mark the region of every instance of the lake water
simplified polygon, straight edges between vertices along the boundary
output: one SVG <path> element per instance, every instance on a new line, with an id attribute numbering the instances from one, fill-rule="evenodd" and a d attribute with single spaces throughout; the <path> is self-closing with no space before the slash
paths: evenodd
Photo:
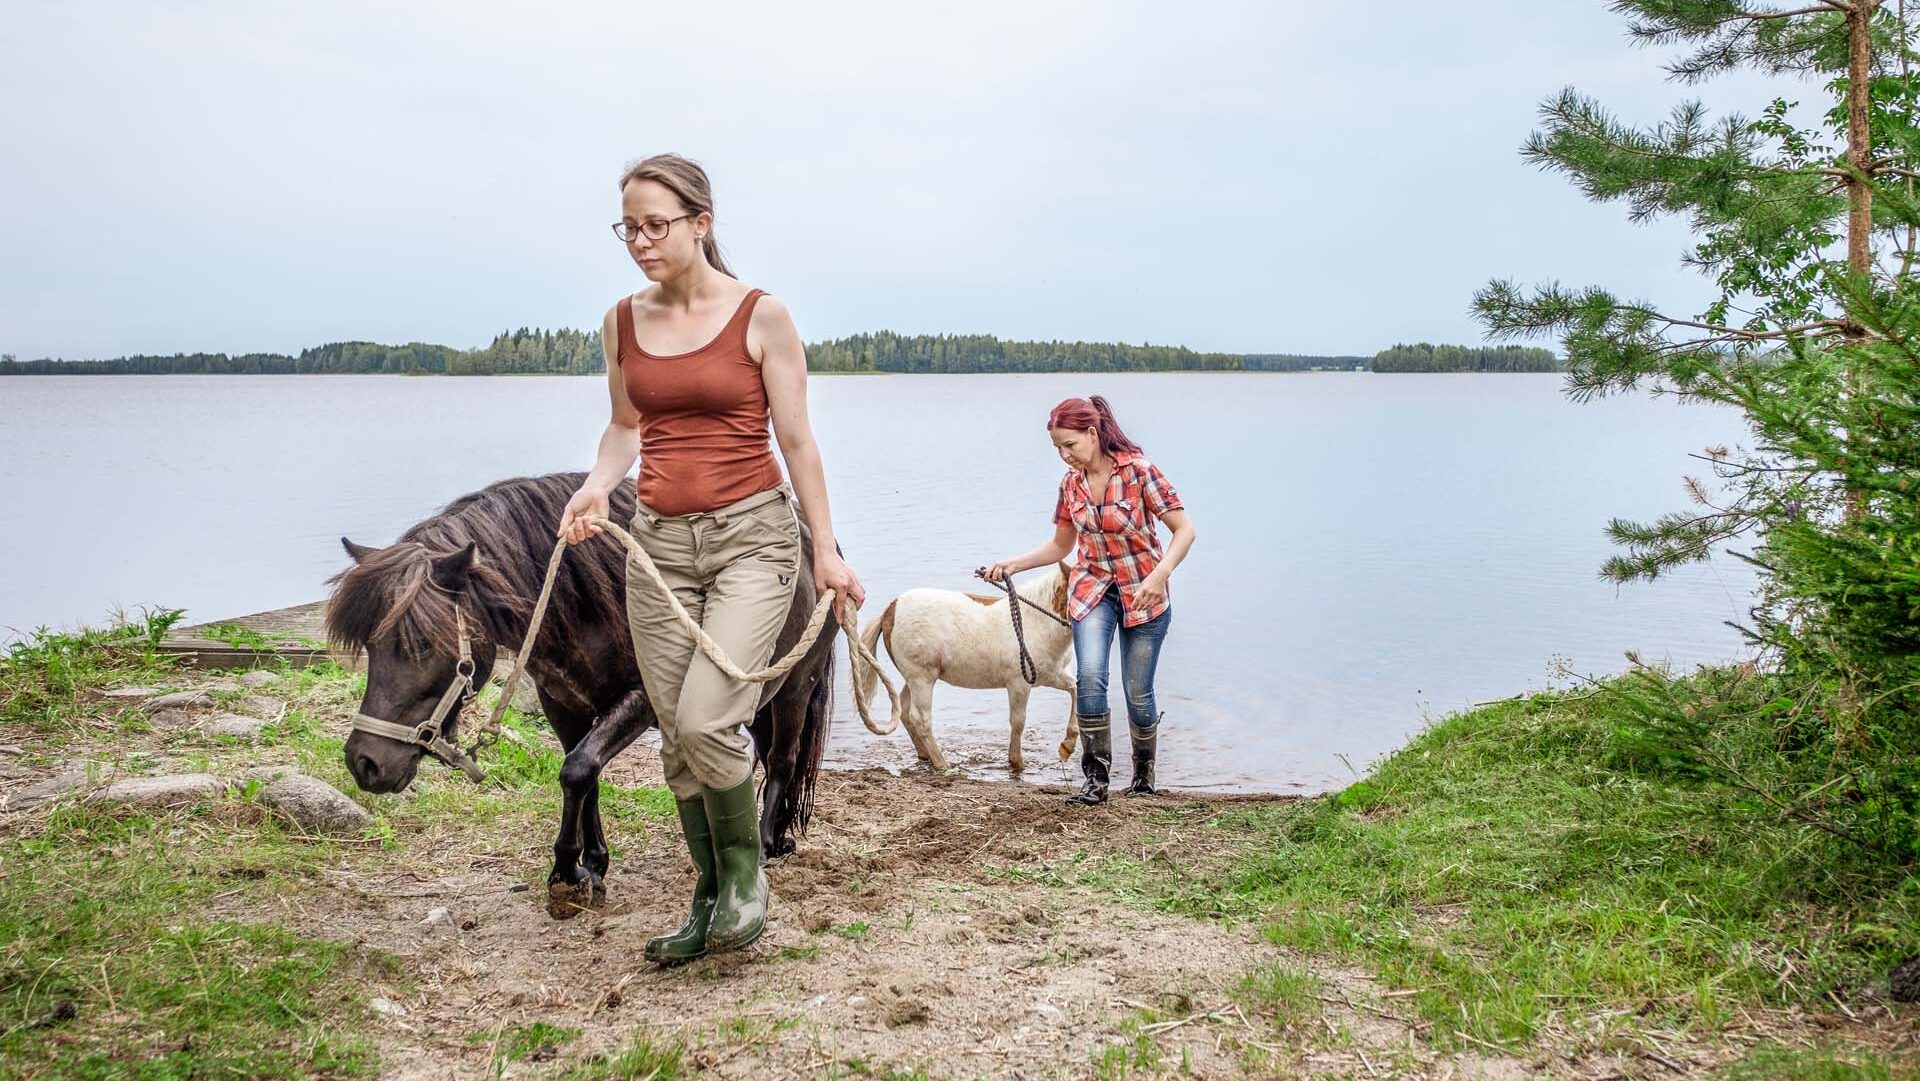
<path id="1" fill-rule="evenodd" d="M 974 588 L 971 569 L 1046 540 L 1060 465 L 1042 428 L 1048 407 L 1065 396 L 1100 392 L 1184 496 L 1201 538 L 1173 583 L 1176 619 L 1160 664 L 1163 780 L 1170 785 L 1289 792 L 1338 786 L 1442 712 L 1547 685 L 1557 661 L 1594 675 L 1621 669 L 1626 649 L 1683 666 L 1739 656 L 1739 639 L 1722 621 L 1745 617 L 1752 573 L 1733 559 L 1686 569 L 1658 583 L 1617 589 L 1597 578 L 1609 516 L 1648 518 L 1686 505 L 1680 477 L 1702 466 L 1685 455 L 1743 434 L 1734 414 L 1639 396 L 1575 405 L 1552 376 L 1440 376 L 1333 373 L 824 377 L 809 390 L 843 546 L 869 588 L 868 617 L 907 587 Z M 0 380 L 0 507 L 0 628 L 100 624 L 114 607 L 181 606 L 196 623 L 319 599 L 323 580 L 346 562 L 338 537 L 380 546 L 454 497 L 502 477 L 587 468 L 608 410 L 599 378 L 121 377 L 17 377 Z M 1004 772 L 1005 695 L 938 688 L 935 731 L 954 761 L 987 776 Z M 903 732 L 882 740 L 862 730 L 844 690 L 844 663 L 831 762 L 907 767 L 914 759 Z M 1064 693 L 1035 691 L 1027 734 L 1028 762 L 1049 764 L 1069 706 Z M 1046 764 L 1027 779 L 1061 781 L 1065 768 Z"/>

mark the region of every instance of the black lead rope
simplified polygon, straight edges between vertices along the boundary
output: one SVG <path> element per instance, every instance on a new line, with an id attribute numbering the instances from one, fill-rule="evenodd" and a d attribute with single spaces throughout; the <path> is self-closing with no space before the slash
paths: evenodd
<path id="1" fill-rule="evenodd" d="M 1022 676 L 1030 686 L 1038 683 L 1037 667 L 1025 642 L 1021 603 L 1029 604 L 1063 626 L 1071 626 L 1054 613 L 1046 610 L 1016 592 L 1009 576 L 997 582 L 989 582 L 1008 594 L 1010 619 L 1017 645 Z M 976 575 L 986 581 L 984 568 L 975 571 Z"/>

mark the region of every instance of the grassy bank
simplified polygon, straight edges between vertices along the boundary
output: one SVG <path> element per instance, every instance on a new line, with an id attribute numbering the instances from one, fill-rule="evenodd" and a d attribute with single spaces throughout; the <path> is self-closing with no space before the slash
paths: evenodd
<path id="1" fill-rule="evenodd" d="M 1181 882 L 1112 860 L 1086 876 L 1175 910 L 1257 921 L 1274 943 L 1363 965 L 1397 987 L 1397 1001 L 1430 1025 L 1437 1045 L 1513 1048 L 1547 1039 L 1606 1040 L 1621 1032 L 1657 1047 L 1662 1034 L 1710 1035 L 1737 1022 L 1764 1034 L 1767 1011 L 1790 1008 L 1887 1019 L 1890 1041 L 1911 1040 L 1907 1010 L 1887 1003 L 1887 970 L 1920 950 L 1920 876 L 1889 866 L 1735 788 L 1638 769 L 1626 736 L 1634 726 L 1608 684 L 1590 691 L 1509 701 L 1446 718 L 1344 791 L 1323 799 L 1223 813 L 1213 824 L 1257 831 L 1259 837 L 1228 870 Z M 1895 1050 L 1772 1046 L 1763 1039 L 1731 1077 L 1913 1077 L 1920 1060 Z"/>

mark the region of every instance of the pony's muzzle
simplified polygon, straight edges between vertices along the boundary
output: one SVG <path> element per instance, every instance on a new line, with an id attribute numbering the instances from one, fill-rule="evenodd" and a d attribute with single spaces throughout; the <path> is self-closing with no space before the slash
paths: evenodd
<path id="1" fill-rule="evenodd" d="M 343 752 L 349 770 L 361 790 L 373 793 L 390 793 L 400 791 L 409 785 L 417 772 L 422 749 L 417 746 L 402 744 L 394 740 L 354 733 L 346 742 Z"/>

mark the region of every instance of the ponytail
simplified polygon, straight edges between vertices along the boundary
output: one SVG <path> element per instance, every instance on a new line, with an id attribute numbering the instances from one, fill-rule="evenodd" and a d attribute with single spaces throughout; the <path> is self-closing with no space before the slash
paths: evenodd
<path id="1" fill-rule="evenodd" d="M 1141 448 L 1126 435 L 1115 418 L 1110 405 L 1104 397 L 1097 395 L 1088 398 L 1070 398 L 1061 402 L 1049 413 L 1048 429 L 1066 429 L 1079 431 L 1094 430 L 1102 453 L 1110 456 L 1120 453 L 1141 453 Z"/>
<path id="2" fill-rule="evenodd" d="M 710 228 L 708 232 L 701 242 L 701 249 L 707 261 L 713 268 L 730 277 L 736 277 L 727 264 L 723 256 L 714 230 Z"/>

